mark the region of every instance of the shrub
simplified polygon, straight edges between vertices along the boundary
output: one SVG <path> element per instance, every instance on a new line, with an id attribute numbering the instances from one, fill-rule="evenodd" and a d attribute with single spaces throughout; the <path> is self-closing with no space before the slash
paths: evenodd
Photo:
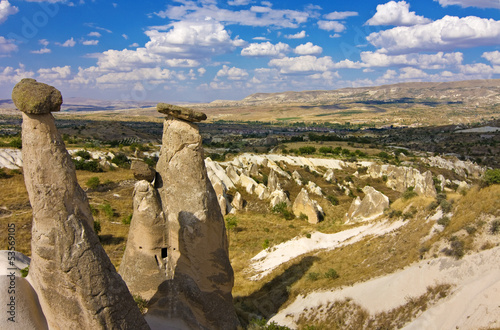
<path id="1" fill-rule="evenodd" d="M 319 273 L 315 272 L 311 272 L 307 274 L 307 280 L 311 281 L 315 281 L 319 279 L 320 275 Z"/>
<path id="2" fill-rule="evenodd" d="M 28 275 L 29 271 L 29 266 L 26 267 L 20 270 L 21 274 L 22 277 L 26 277 Z"/>
<path id="3" fill-rule="evenodd" d="M 319 152 L 323 154 L 332 153 L 333 153 L 333 151 L 332 147 L 323 147 L 325 146 L 319 148 Z"/>
<path id="4" fill-rule="evenodd" d="M 300 213 L 299 218 L 299 219 L 304 220 L 308 220 L 308 216 L 306 214 L 302 213 Z"/>
<path id="5" fill-rule="evenodd" d="M 226 228 L 229 230 L 231 230 L 237 227 L 237 218 L 234 216 L 229 216 L 225 218 L 226 224 Z"/>
<path id="6" fill-rule="evenodd" d="M 306 236 L 306 238 L 310 239 L 311 238 L 311 234 L 309 233 L 308 233 L 304 236 Z"/>
<path id="7" fill-rule="evenodd" d="M 446 227 L 450 222 L 450 218 L 446 216 L 445 216 L 441 218 L 437 221 L 438 224 L 444 226 L 442 227 Z"/>
<path id="8" fill-rule="evenodd" d="M 114 216 L 114 211 L 109 203 L 106 203 L 102 205 L 101 204 L 100 208 L 107 217 L 107 218 L 111 220 Z"/>
<path id="9" fill-rule="evenodd" d="M 328 201 L 330 201 L 331 204 L 335 206 L 338 205 L 339 205 L 339 201 L 337 197 L 332 195 L 328 195 L 327 197 Z"/>
<path id="10" fill-rule="evenodd" d="M 75 169 L 78 170 L 83 170 L 91 172 L 103 172 L 103 171 L 99 164 L 97 160 L 93 160 L 85 161 L 84 159 L 80 160 L 77 160 L 73 159 L 73 161 L 75 165 Z"/>
<path id="11" fill-rule="evenodd" d="M 470 235 L 474 234 L 477 230 L 478 229 L 474 226 L 466 226 L 465 229 L 469 235 Z"/>
<path id="12" fill-rule="evenodd" d="M 282 203 L 279 203 L 272 208 L 272 212 L 275 213 L 281 214 L 286 220 L 291 220 L 294 218 L 294 214 L 290 211 L 289 212 L 288 207 L 286 203 L 284 202 L 280 202 Z"/>
<path id="13" fill-rule="evenodd" d="M 91 189 L 96 189 L 100 184 L 100 179 L 97 177 L 92 177 L 87 180 L 86 185 L 88 187 Z"/>
<path id="14" fill-rule="evenodd" d="M 405 192 L 403 192 L 402 197 L 403 199 L 407 200 L 415 197 L 419 195 L 414 191 L 414 187 L 412 186 L 409 186 Z"/>
<path id="15" fill-rule="evenodd" d="M 488 186 L 494 184 L 500 184 L 500 169 L 487 169 L 483 177 L 483 185 Z"/>
<path id="16" fill-rule="evenodd" d="M 78 157 L 80 157 L 85 160 L 90 160 L 92 158 L 90 153 L 88 151 L 84 150 L 78 150 L 74 155 Z"/>
<path id="17" fill-rule="evenodd" d="M 100 221 L 94 221 L 94 230 L 97 235 L 101 232 L 101 225 Z"/>
<path id="18" fill-rule="evenodd" d="M 126 225 L 130 225 L 131 224 L 131 220 L 133 215 L 131 214 L 129 214 L 129 215 L 125 217 L 122 219 L 122 223 Z"/>
<path id="19" fill-rule="evenodd" d="M 443 213 L 447 213 L 451 212 L 452 208 L 452 203 L 446 200 L 442 200 L 440 204 L 441 208 L 443 212 Z"/>
<path id="20" fill-rule="evenodd" d="M 299 153 L 302 154 L 312 154 L 316 152 L 316 148 L 311 146 L 304 146 L 299 148 Z"/>
<path id="21" fill-rule="evenodd" d="M 326 272 L 325 273 L 324 275 L 326 278 L 335 279 L 339 278 L 339 275 L 335 269 L 331 268 Z"/>
<path id="22" fill-rule="evenodd" d="M 13 148 L 22 149 L 22 139 L 20 138 L 14 138 L 10 143 L 9 141 L 9 146 Z"/>
<path id="23" fill-rule="evenodd" d="M 448 256 L 452 256 L 458 259 L 462 258 L 465 254 L 465 250 L 464 249 L 465 245 L 463 241 L 460 240 L 455 237 L 451 238 L 450 248 L 446 248 L 442 251 Z"/>
<path id="24" fill-rule="evenodd" d="M 497 234 L 500 230 L 500 220 L 497 219 L 497 220 L 492 221 L 490 228 L 491 235 L 492 234 Z"/>
<path id="25" fill-rule="evenodd" d="M 120 167 L 124 168 L 128 168 L 130 162 L 128 158 L 125 154 L 121 153 L 119 153 L 115 155 L 115 157 L 110 161 Z"/>
<path id="26" fill-rule="evenodd" d="M 269 239 L 265 239 L 262 245 L 263 250 L 264 249 L 267 249 L 270 245 Z"/>
<path id="27" fill-rule="evenodd" d="M 140 296 L 138 295 L 134 295 L 133 298 L 137 305 L 141 313 L 141 314 L 145 314 L 147 310 L 147 306 L 148 302 Z"/>

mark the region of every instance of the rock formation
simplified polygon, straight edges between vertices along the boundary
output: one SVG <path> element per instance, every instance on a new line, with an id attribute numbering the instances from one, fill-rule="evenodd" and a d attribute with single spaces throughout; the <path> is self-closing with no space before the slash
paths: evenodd
<path id="1" fill-rule="evenodd" d="M 234 209 L 238 210 L 242 210 L 244 206 L 244 202 L 242 197 L 240 193 L 238 192 L 237 191 L 231 203 L 231 206 L 235 208 Z"/>
<path id="2" fill-rule="evenodd" d="M 165 248 L 166 236 L 166 231 L 165 220 L 158 193 L 154 188 L 150 182 L 143 180 L 136 183 L 133 195 L 133 216 L 131 221 L 127 243 L 119 271 L 120 274 L 133 294 L 141 296 L 144 299 L 149 300 L 156 292 L 158 287 L 165 279 L 166 261 L 163 248 Z"/>
<path id="3" fill-rule="evenodd" d="M 145 180 L 149 182 L 151 182 L 155 179 L 156 171 L 150 167 L 144 162 L 143 161 L 133 160 L 130 167 L 136 180 Z"/>
<path id="4" fill-rule="evenodd" d="M 328 169 L 324 174 L 323 177 L 326 181 L 331 183 L 334 182 L 335 178 L 335 175 L 332 169 Z"/>
<path id="5" fill-rule="evenodd" d="M 290 200 L 285 192 L 281 189 L 276 189 L 278 190 L 273 191 L 270 196 L 270 205 L 271 209 L 277 205 L 281 203 L 286 203 L 287 207 L 291 206 L 291 204 Z"/>
<path id="6" fill-rule="evenodd" d="M 209 180 L 204 162 L 202 142 L 197 125 L 189 121 L 193 118 L 203 118 L 203 115 L 193 111 L 185 111 L 191 115 L 175 117 L 176 112 L 170 112 L 164 121 L 163 141 L 157 168 L 156 186 L 160 195 L 161 203 L 166 219 L 166 243 L 167 251 L 166 277 L 151 300 L 147 317 L 175 322 L 181 320 L 188 327 L 194 329 L 235 329 L 238 323 L 232 299 L 233 271 L 229 261 L 227 240 L 224 222 L 215 192 Z M 165 107 L 158 105 L 159 112 Z"/>
<path id="7" fill-rule="evenodd" d="M 414 187 L 414 191 L 419 195 L 431 197 L 435 197 L 437 193 L 434 184 L 432 174 L 429 170 L 422 175 L 416 168 L 390 165 L 381 165 L 373 164 L 368 169 L 368 174 L 373 178 L 380 178 L 387 175 L 387 180 L 386 185 L 390 188 L 400 192 L 403 192 L 410 187 Z"/>
<path id="8" fill-rule="evenodd" d="M 365 221 L 369 220 L 374 219 L 383 214 L 384 210 L 389 206 L 389 198 L 382 193 L 370 186 L 367 186 L 362 189 L 365 195 L 362 201 L 359 196 L 353 201 L 346 216 L 346 223 L 353 222 Z"/>
<path id="9" fill-rule="evenodd" d="M 87 197 L 77 182 L 74 165 L 56 128 L 54 119 L 50 112 L 59 110 L 62 100 L 61 93 L 51 86 L 39 83 L 32 79 L 24 79 L 14 87 L 12 98 L 16 106 L 23 111 L 22 135 L 24 172 L 25 182 L 33 212 L 31 259 L 29 279 L 38 296 L 44 314 L 50 329 L 99 329 L 110 328 L 133 329 L 149 329 L 125 284 L 116 271 L 101 245 L 93 227 L 93 220 Z"/>
<path id="10" fill-rule="evenodd" d="M 269 190 L 271 193 L 278 189 L 280 184 L 279 181 L 279 179 L 275 170 L 273 169 L 271 169 L 268 178 L 268 186 Z"/>
<path id="11" fill-rule="evenodd" d="M 301 192 L 299 193 L 294 202 L 292 208 L 294 214 L 298 217 L 302 214 L 308 217 L 308 222 L 312 224 L 316 224 L 323 220 L 324 216 L 324 213 L 322 209 L 316 201 L 310 199 L 308 193 L 306 189 L 302 188 Z"/>

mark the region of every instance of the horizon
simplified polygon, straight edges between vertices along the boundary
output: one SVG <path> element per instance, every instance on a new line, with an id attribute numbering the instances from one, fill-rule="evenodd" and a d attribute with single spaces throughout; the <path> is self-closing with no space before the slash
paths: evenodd
<path id="1" fill-rule="evenodd" d="M 271 93 L 295 91 L 334 90 L 349 87 L 370 87 L 407 82 L 442 82 L 500 78 L 500 0 L 474 2 L 470 0 L 367 1 L 361 6 L 350 3 L 333 3 L 318 1 L 305 4 L 297 0 L 285 2 L 242 0 L 219 1 L 213 0 L 184 0 L 162 3 L 152 1 L 111 3 L 59 0 L 39 1 L 0 0 L 0 98 L 8 99 L 14 85 L 23 78 L 32 78 L 59 88 L 66 98 L 78 97 L 103 101 L 117 101 L 187 103 L 207 103 L 216 100 L 240 100 L 255 93 Z"/>

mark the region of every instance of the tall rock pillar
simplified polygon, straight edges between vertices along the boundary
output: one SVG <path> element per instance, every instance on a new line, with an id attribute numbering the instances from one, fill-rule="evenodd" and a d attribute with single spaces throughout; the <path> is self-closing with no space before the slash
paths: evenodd
<path id="1" fill-rule="evenodd" d="M 74 165 L 56 128 L 54 119 L 50 112 L 59 111 L 62 103 L 62 97 L 59 91 L 53 87 L 37 82 L 33 79 L 24 79 L 13 88 L 12 98 L 17 108 L 23 112 L 22 137 L 22 150 L 25 182 L 33 212 L 32 239 L 32 252 L 29 276 L 30 281 L 38 295 L 42 309 L 50 329 L 149 329 L 125 284 L 113 266 L 101 245 L 93 229 L 93 220 L 86 195 L 77 182 Z"/>
<path id="2" fill-rule="evenodd" d="M 167 235 L 167 248 L 166 281 L 160 285 L 159 291 L 151 300 L 148 315 L 159 318 L 182 319 L 191 329 L 235 329 L 238 324 L 231 293 L 234 281 L 233 271 L 229 261 L 228 244 L 224 222 L 215 192 L 209 180 L 205 166 L 201 137 L 196 122 L 206 119 L 205 115 L 191 110 L 160 103 L 157 110 L 167 115 L 164 122 L 163 141 L 157 168 L 156 186 L 159 192 L 163 210 L 166 217 Z"/>

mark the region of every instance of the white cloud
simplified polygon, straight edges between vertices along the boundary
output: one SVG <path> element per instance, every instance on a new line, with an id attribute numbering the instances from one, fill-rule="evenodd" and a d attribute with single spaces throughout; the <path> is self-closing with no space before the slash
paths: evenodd
<path id="1" fill-rule="evenodd" d="M 330 31 L 334 30 L 333 31 L 338 33 L 343 31 L 345 30 L 345 26 L 341 23 L 336 21 L 325 21 L 321 20 L 319 21 L 318 22 L 318 27 L 323 30 Z"/>
<path id="2" fill-rule="evenodd" d="M 492 64 L 496 65 L 500 65 L 500 52 L 498 51 L 495 51 L 491 52 L 484 52 L 481 57 L 485 58 L 487 60 Z"/>
<path id="3" fill-rule="evenodd" d="M 207 70 L 204 68 L 200 68 L 196 71 L 198 71 L 200 77 L 204 75 L 205 74 Z"/>
<path id="4" fill-rule="evenodd" d="M 244 6 L 249 4 L 253 1 L 251 0 L 234 0 L 232 1 L 228 1 L 227 4 L 231 6 Z"/>
<path id="5" fill-rule="evenodd" d="M 358 12 L 351 11 L 347 11 L 339 12 L 335 11 L 324 16 L 325 19 L 332 20 L 342 20 L 346 18 L 354 16 L 358 16 Z"/>
<path id="6" fill-rule="evenodd" d="M 303 30 L 295 34 L 293 34 L 285 35 L 285 38 L 290 39 L 301 39 L 306 37 L 306 32 L 307 31 Z"/>
<path id="7" fill-rule="evenodd" d="M 262 56 L 279 57 L 283 57 L 292 50 L 289 45 L 284 43 L 279 42 L 278 44 L 273 44 L 269 42 L 263 43 L 253 43 L 249 45 L 241 51 L 241 56 Z"/>
<path id="8" fill-rule="evenodd" d="M 234 67 L 229 68 L 228 66 L 224 65 L 223 64 L 223 68 L 217 72 L 216 77 L 227 77 L 227 79 L 232 80 L 243 80 L 247 78 L 249 74 L 246 70 Z"/>
<path id="9" fill-rule="evenodd" d="M 45 47 L 44 47 L 39 50 L 35 50 L 31 51 L 30 52 L 34 54 L 44 54 L 51 53 L 51 49 L 49 49 Z"/>
<path id="10" fill-rule="evenodd" d="M 435 51 L 453 49 L 460 47 L 471 47 L 491 45 L 497 45 L 500 38 L 500 21 L 496 21 L 492 19 L 487 19 L 471 16 L 460 18 L 452 16 L 446 16 L 441 19 L 428 24 L 405 27 L 397 27 L 384 31 L 371 33 L 367 38 L 370 43 L 376 47 L 380 48 L 378 52 L 389 53 L 407 53 L 423 51 Z"/>
<path id="11" fill-rule="evenodd" d="M 306 55 L 307 56 L 293 57 L 287 57 L 280 59 L 273 59 L 269 62 L 269 66 L 279 68 L 280 73 L 284 74 L 305 73 L 324 72 L 334 68 L 335 64 L 329 56 L 318 58 L 316 56 Z"/>
<path id="12" fill-rule="evenodd" d="M 37 71 L 38 75 L 38 79 L 42 81 L 52 83 L 57 81 L 64 80 L 69 78 L 71 74 L 71 68 L 68 64 L 68 66 L 60 67 L 46 68 L 42 68 Z"/>
<path id="13" fill-rule="evenodd" d="M 254 6 L 254 11 L 250 10 L 241 10 L 235 11 L 217 7 L 217 5 L 212 3 L 199 5 L 196 1 L 183 0 L 182 5 L 176 6 L 169 5 L 166 10 L 155 13 L 159 17 L 174 20 L 200 21 L 210 17 L 219 22 L 231 24 L 237 24 L 247 26 L 272 26 L 284 28 L 298 28 L 300 24 L 305 23 L 310 16 L 307 12 L 292 10 L 278 10 L 265 7 Z"/>
<path id="14" fill-rule="evenodd" d="M 169 30 L 166 32 L 161 32 L 157 30 L 146 31 L 146 35 L 152 39 L 145 45 L 148 52 L 156 54 L 168 54 L 180 58 L 207 58 L 214 55 L 223 54 L 234 50 L 235 48 L 244 46 L 247 43 L 238 38 L 232 39 L 221 23 L 209 19 L 202 21 L 186 21 L 174 22 L 168 26 Z"/>
<path id="15" fill-rule="evenodd" d="M 27 71 L 25 70 L 25 66 L 23 64 L 19 63 L 19 67 L 16 69 L 13 68 L 8 66 L 3 68 L 0 67 L 0 84 L 14 84 L 18 83 L 21 79 L 26 78 L 31 78 L 36 74 L 32 71 Z"/>
<path id="16" fill-rule="evenodd" d="M 56 42 L 55 44 L 62 47 L 74 47 L 76 44 L 76 42 L 72 36 L 71 38 L 67 40 L 63 43 Z"/>
<path id="17" fill-rule="evenodd" d="M 38 43 L 44 46 L 48 46 L 49 45 L 49 41 L 46 39 L 40 39 Z"/>
<path id="18" fill-rule="evenodd" d="M 127 36 L 129 35 L 123 34 L 122 33 L 122 37 L 126 40 L 128 40 L 129 37 Z"/>
<path id="19" fill-rule="evenodd" d="M 253 37 L 252 40 L 266 41 L 270 40 L 268 38 L 264 37 Z"/>
<path id="20" fill-rule="evenodd" d="M 92 37 L 96 37 L 98 38 L 102 36 L 99 32 L 95 31 L 94 32 L 90 32 L 87 36 Z"/>
<path id="21" fill-rule="evenodd" d="M 16 14 L 20 10 L 16 7 L 11 5 L 8 0 L 1 0 L 0 3 L 0 24 L 4 23 L 7 20 L 8 16 Z"/>
<path id="22" fill-rule="evenodd" d="M 296 54 L 301 55 L 317 55 L 321 54 L 323 50 L 321 46 L 314 45 L 310 42 L 305 43 L 307 44 L 302 44 L 296 47 L 294 51 Z"/>
<path id="23" fill-rule="evenodd" d="M 446 7 L 452 5 L 458 5 L 464 8 L 468 7 L 489 8 L 493 8 L 500 9 L 500 1 L 498 0 L 433 0 L 439 2 L 441 6 Z"/>
<path id="24" fill-rule="evenodd" d="M 133 48 L 141 46 L 137 43 L 132 43 L 134 44 L 129 45 L 129 47 Z"/>
<path id="25" fill-rule="evenodd" d="M 409 12 L 409 4 L 404 1 L 396 2 L 391 0 L 389 3 L 377 5 L 377 11 L 373 17 L 366 22 L 366 24 L 371 25 L 383 25 L 406 26 L 410 26 L 420 24 L 425 24 L 431 22 L 431 20 L 424 17 L 416 15 L 415 12 Z"/>
<path id="26" fill-rule="evenodd" d="M 439 52 L 435 54 L 414 54 L 394 55 L 390 55 L 374 52 L 362 52 L 360 55 L 363 64 L 369 67 L 387 67 L 396 65 L 397 66 L 414 66 L 423 69 L 441 69 L 450 66 L 457 66 L 461 64 L 463 60 L 463 54 L 459 52 L 447 53 Z"/>
<path id="27" fill-rule="evenodd" d="M 84 40 L 83 39 L 82 44 L 87 46 L 92 45 L 98 45 L 99 41 L 100 40 Z"/>
<path id="28" fill-rule="evenodd" d="M 399 71 L 401 72 L 399 76 L 400 79 L 408 80 L 419 79 L 427 78 L 428 74 L 421 70 L 416 68 L 410 67 L 405 67 L 407 68 L 403 68 Z"/>
<path id="29" fill-rule="evenodd" d="M 13 40 L 11 40 L 7 39 L 2 36 L 0 36 L 0 54 L 3 54 L 13 52 L 18 50 L 18 46 L 15 44 Z"/>

